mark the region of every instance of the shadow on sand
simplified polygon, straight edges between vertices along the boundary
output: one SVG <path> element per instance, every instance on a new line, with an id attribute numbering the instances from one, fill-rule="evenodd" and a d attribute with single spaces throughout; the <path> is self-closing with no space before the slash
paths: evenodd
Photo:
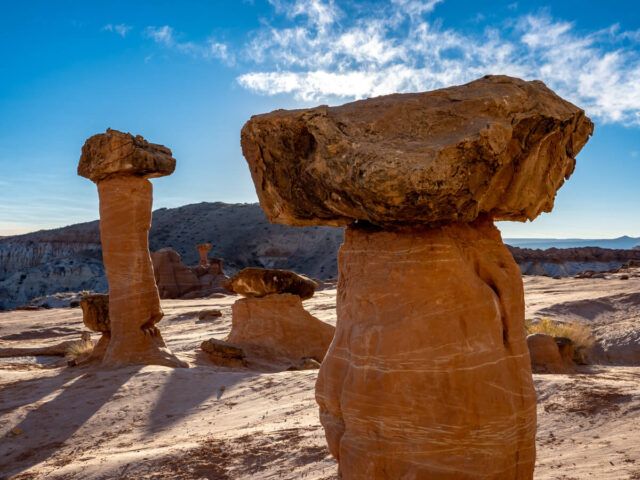
<path id="1" fill-rule="evenodd" d="M 15 434 L 0 441 L 0 478 L 7 478 L 22 472 L 47 459 L 52 455 L 124 385 L 141 367 L 132 367 L 110 370 L 98 370 L 94 367 L 84 367 L 76 369 L 63 369 L 57 377 L 19 382 L 10 386 L 3 391 L 3 396 L 11 397 L 15 395 L 22 398 L 16 402 L 9 402 L 12 409 L 25 404 L 37 404 L 36 408 L 28 412 L 22 421 L 13 427 Z M 36 403 L 57 390 L 61 390 L 57 396 L 40 404 Z M 35 392 L 28 391 L 31 387 L 35 388 Z"/>

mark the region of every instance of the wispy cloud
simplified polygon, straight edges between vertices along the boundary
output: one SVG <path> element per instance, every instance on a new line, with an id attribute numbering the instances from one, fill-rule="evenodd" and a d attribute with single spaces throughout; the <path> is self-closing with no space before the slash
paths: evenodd
<path id="1" fill-rule="evenodd" d="M 344 12 L 331 0 L 271 0 L 274 10 L 283 20 L 284 26 L 264 25 L 245 46 L 243 57 L 248 70 L 238 78 L 239 85 L 260 95 L 290 94 L 303 101 L 325 101 L 329 99 L 355 99 L 395 92 L 422 91 L 465 82 L 489 73 L 504 73 L 529 79 L 540 78 L 559 93 L 587 110 L 589 114 L 605 122 L 615 122 L 627 125 L 640 125 L 640 56 L 638 52 L 639 32 L 622 31 L 618 25 L 595 32 L 580 32 L 573 23 L 554 18 L 544 12 L 511 19 L 473 34 L 443 27 L 441 22 L 431 18 L 441 0 L 393 0 L 376 11 Z"/>
<path id="2" fill-rule="evenodd" d="M 166 48 L 172 49 L 180 53 L 189 55 L 196 58 L 209 59 L 217 59 L 228 65 L 234 64 L 235 60 L 233 55 L 226 44 L 211 37 L 202 42 L 182 41 L 178 39 L 179 36 L 173 28 L 167 24 L 163 26 L 150 26 L 145 29 L 144 34 L 158 44 Z"/>
<path id="3" fill-rule="evenodd" d="M 120 24 L 113 24 L 109 23 L 111 24 L 106 24 L 103 28 L 104 31 L 112 32 L 115 33 L 123 38 L 125 38 L 129 32 L 133 29 L 133 27 L 122 23 Z"/>

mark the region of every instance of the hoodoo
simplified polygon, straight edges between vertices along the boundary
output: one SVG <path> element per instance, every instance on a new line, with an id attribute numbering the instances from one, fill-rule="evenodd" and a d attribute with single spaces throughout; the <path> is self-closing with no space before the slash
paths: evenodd
<path id="1" fill-rule="evenodd" d="M 242 129 L 242 146 L 263 209 L 271 221 L 293 225 L 346 225 L 345 241 L 340 250 L 336 334 L 318 375 L 316 396 L 331 453 L 337 458 L 343 479 L 532 479 L 535 460 L 536 402 L 525 335 L 523 289 L 519 270 L 492 221 L 497 220 L 531 220 L 552 208 L 556 192 L 574 170 L 575 158 L 594 129 L 582 110 L 559 97 L 539 81 L 526 81 L 504 76 L 487 76 L 468 84 L 425 93 L 389 95 L 339 106 L 276 112 L 252 117 Z"/>
<path id="2" fill-rule="evenodd" d="M 168 350 L 156 325 L 162 319 L 163 315 L 148 246 L 148 235 L 151 224 L 152 198 L 152 183 L 147 179 L 171 174 L 175 168 L 175 161 L 170 150 L 164 146 L 150 143 L 138 136 L 109 129 L 105 133 L 92 136 L 84 144 L 78 168 L 78 174 L 95 182 L 98 186 L 100 218 L 100 232 L 104 264 L 109 286 L 110 339 L 102 363 L 110 365 L 143 364 L 156 364 L 177 367 L 187 365 Z"/>

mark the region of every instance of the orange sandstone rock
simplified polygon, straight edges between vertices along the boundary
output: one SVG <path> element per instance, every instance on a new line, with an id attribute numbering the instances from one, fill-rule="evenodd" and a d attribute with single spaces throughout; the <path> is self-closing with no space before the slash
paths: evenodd
<path id="1" fill-rule="evenodd" d="M 535 460 L 536 401 L 524 331 L 524 300 L 520 272 L 490 220 L 471 224 L 455 224 L 437 229 L 411 229 L 395 231 L 372 231 L 349 227 L 339 254 L 338 317 L 336 335 L 319 373 L 316 396 L 331 453 L 338 459 L 342 478 L 350 480 L 404 479 L 531 479 Z"/>
<path id="2" fill-rule="evenodd" d="M 100 230 L 104 265 L 109 285 L 109 312 L 111 336 L 102 363 L 109 365 L 144 364 L 156 364 L 176 367 L 187 365 L 168 350 L 156 325 L 163 317 L 148 246 L 148 235 L 151 223 L 152 186 L 147 178 L 171 173 L 175 167 L 175 161 L 166 147 L 148 143 L 144 139 L 108 129 L 105 134 L 96 135 L 87 140 L 83 148 L 77 173 L 97 182 L 100 204 Z"/>
<path id="3" fill-rule="evenodd" d="M 304 358 L 309 357 L 321 362 L 332 340 L 335 329 L 333 326 L 319 320 L 304 309 L 299 296 L 290 294 L 273 294 L 260 298 L 244 298 L 235 302 L 232 307 L 232 326 L 228 341 L 259 357 L 269 357 L 297 362 Z"/>
<path id="4" fill-rule="evenodd" d="M 532 480 L 535 461 L 536 405 L 524 328 L 523 290 L 520 271 L 492 223 L 493 219 L 526 221 L 552 209 L 555 194 L 575 168 L 575 157 L 593 132 L 593 125 L 581 109 L 559 97 L 538 80 L 529 82 L 506 76 L 487 76 L 467 84 L 424 93 L 388 95 L 339 106 L 276 112 L 252 117 L 243 127 L 241 142 L 262 207 L 270 221 L 294 225 L 348 225 L 339 260 L 338 306 L 336 336 L 321 366 L 315 393 L 331 453 L 338 459 L 343 480 L 437 479 L 441 480 L 490 479 Z"/>
<path id="5" fill-rule="evenodd" d="M 196 247 L 198 251 L 200 260 L 199 264 L 204 267 L 209 266 L 208 253 L 212 248 L 212 244 L 210 243 L 204 243 L 202 244 L 198 244 Z"/>
<path id="6" fill-rule="evenodd" d="M 163 248 L 151 253 L 151 257 L 154 271 L 156 284 L 161 298 L 180 298 L 184 295 L 199 290 L 201 286 L 198 278 L 189 267 L 182 263 L 180 255 L 176 251 L 171 248 Z"/>
<path id="7" fill-rule="evenodd" d="M 555 337 L 546 334 L 539 333 L 530 335 L 526 338 L 531 360 L 532 370 L 538 373 L 567 373 L 572 370 L 573 363 L 571 358 L 563 357 Z M 570 351 L 565 345 L 564 350 Z"/>

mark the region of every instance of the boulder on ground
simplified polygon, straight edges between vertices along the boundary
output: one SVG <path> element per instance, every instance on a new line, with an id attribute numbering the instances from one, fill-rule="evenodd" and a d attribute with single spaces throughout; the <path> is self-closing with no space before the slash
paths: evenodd
<path id="1" fill-rule="evenodd" d="M 562 373 L 566 373 L 571 370 L 572 359 L 569 364 L 564 360 L 555 337 L 541 333 L 537 333 L 527 336 L 527 344 L 530 356 L 532 369 L 534 373 L 552 373 L 557 374 Z M 565 357 L 568 353 L 569 349 L 565 345 L 563 348 Z"/>
<path id="2" fill-rule="evenodd" d="M 282 294 L 287 293 L 299 296 L 303 300 L 313 296 L 318 285 L 316 282 L 303 275 L 287 270 L 255 268 L 245 268 L 238 273 L 229 280 L 226 285 L 228 290 L 246 297 L 263 297 L 272 294 Z"/>
<path id="3" fill-rule="evenodd" d="M 81 297 L 80 304 L 83 314 L 83 322 L 88 329 L 95 332 L 110 332 L 109 307 L 109 294 L 88 294 Z"/>
<path id="4" fill-rule="evenodd" d="M 218 309 L 202 309 L 198 314 L 198 319 L 201 320 L 210 320 L 216 318 L 218 318 L 222 316 L 222 312 Z"/>
<path id="5" fill-rule="evenodd" d="M 212 361 L 218 365 L 230 367 L 242 367 L 246 366 L 245 353 L 241 347 L 218 339 L 213 338 L 203 342 L 201 345 L 201 349 L 208 354 L 208 356 Z"/>
<path id="6" fill-rule="evenodd" d="M 259 357 L 270 356 L 276 359 L 285 359 L 291 362 L 297 362 L 303 358 L 312 358 L 319 362 L 322 361 L 333 338 L 335 327 L 316 318 L 304 309 L 299 296 L 287 293 L 270 295 L 260 298 L 245 298 L 237 300 L 232 307 L 232 326 L 228 341 L 241 346 L 248 352 L 255 351 Z"/>
<path id="7" fill-rule="evenodd" d="M 539 81 L 526 81 L 506 76 L 486 76 L 468 84 L 421 93 L 393 94 L 332 107 L 323 106 L 299 110 L 277 110 L 271 113 L 253 116 L 242 129 L 241 143 L 263 210 L 272 222 L 293 225 L 347 225 L 358 219 L 379 225 L 424 224 L 458 221 L 469 222 L 486 213 L 499 220 L 530 220 L 552 209 L 556 192 L 574 170 L 575 158 L 593 131 L 593 124 L 581 109 L 561 98 Z"/>

